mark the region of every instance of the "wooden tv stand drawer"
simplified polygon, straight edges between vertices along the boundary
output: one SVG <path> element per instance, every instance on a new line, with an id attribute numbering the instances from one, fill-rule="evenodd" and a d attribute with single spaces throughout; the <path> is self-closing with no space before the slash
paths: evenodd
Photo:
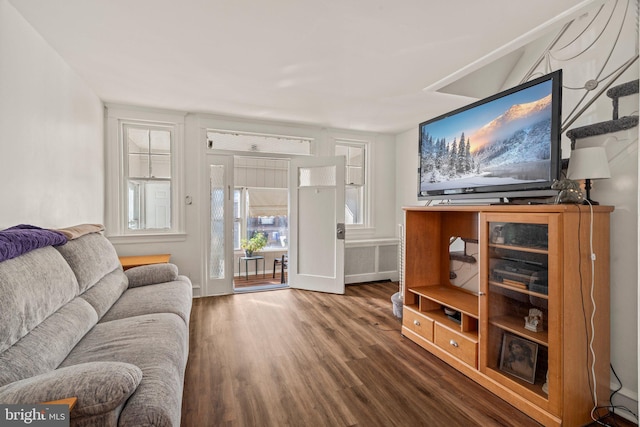
<path id="1" fill-rule="evenodd" d="M 433 342 L 433 326 L 434 322 L 427 317 L 417 312 L 410 309 L 405 306 L 403 310 L 403 325 L 412 331 L 429 341 Z"/>
<path id="2" fill-rule="evenodd" d="M 477 362 L 478 358 L 477 349 L 477 343 L 464 336 L 441 325 L 436 323 L 434 327 L 435 344 L 443 350 L 473 367 L 477 369 Z"/>

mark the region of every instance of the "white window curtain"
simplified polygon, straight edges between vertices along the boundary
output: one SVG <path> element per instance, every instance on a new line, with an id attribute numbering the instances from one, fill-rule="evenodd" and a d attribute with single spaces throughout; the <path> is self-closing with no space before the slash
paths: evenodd
<path id="1" fill-rule="evenodd" d="M 263 217 L 286 216 L 288 213 L 288 189 L 255 188 L 248 188 L 248 217 Z"/>

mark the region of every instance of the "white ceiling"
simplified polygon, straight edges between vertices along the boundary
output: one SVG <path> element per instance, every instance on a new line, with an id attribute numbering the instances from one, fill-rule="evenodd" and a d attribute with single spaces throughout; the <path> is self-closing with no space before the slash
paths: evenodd
<path id="1" fill-rule="evenodd" d="M 410 129 L 420 122 L 469 102 L 469 98 L 422 90 L 576 6 L 592 2 L 581 0 L 439 0 L 147 0 L 9 0 L 24 17 L 105 102 L 310 124 L 335 128 L 394 133 Z"/>

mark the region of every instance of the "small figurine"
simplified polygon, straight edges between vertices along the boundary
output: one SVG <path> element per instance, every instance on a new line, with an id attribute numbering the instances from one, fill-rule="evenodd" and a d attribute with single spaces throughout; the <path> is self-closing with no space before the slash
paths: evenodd
<path id="1" fill-rule="evenodd" d="M 491 238 L 492 242 L 496 244 L 504 244 L 504 238 L 502 232 L 502 226 L 496 226 L 493 230 Z"/>
<path id="2" fill-rule="evenodd" d="M 535 332 L 543 331 L 543 314 L 541 310 L 532 307 L 529 311 L 529 315 L 525 317 L 525 329 Z"/>
<path id="3" fill-rule="evenodd" d="M 555 199 L 555 204 L 572 203 L 582 203 L 584 196 L 579 183 L 576 181 L 568 179 L 563 179 L 559 180 L 554 180 L 551 188 L 555 190 L 559 190 L 559 192 Z"/>
<path id="4" fill-rule="evenodd" d="M 542 387 L 543 392 L 548 395 L 548 377 L 549 373 L 548 370 L 547 370 L 545 378 L 545 382 Z"/>

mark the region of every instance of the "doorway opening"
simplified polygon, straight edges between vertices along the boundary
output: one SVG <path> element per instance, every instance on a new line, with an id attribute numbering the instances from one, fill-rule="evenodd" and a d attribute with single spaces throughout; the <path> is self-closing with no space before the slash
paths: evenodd
<path id="1" fill-rule="evenodd" d="M 288 269 L 287 261 L 289 238 L 289 190 L 288 185 L 289 159 L 246 156 L 234 156 L 234 179 L 233 202 L 234 221 L 233 230 L 234 270 L 233 284 L 234 292 L 251 292 L 288 287 L 287 273 Z M 247 253 L 243 248 L 243 244 L 256 236 L 265 242 L 263 247 L 253 253 Z"/>

